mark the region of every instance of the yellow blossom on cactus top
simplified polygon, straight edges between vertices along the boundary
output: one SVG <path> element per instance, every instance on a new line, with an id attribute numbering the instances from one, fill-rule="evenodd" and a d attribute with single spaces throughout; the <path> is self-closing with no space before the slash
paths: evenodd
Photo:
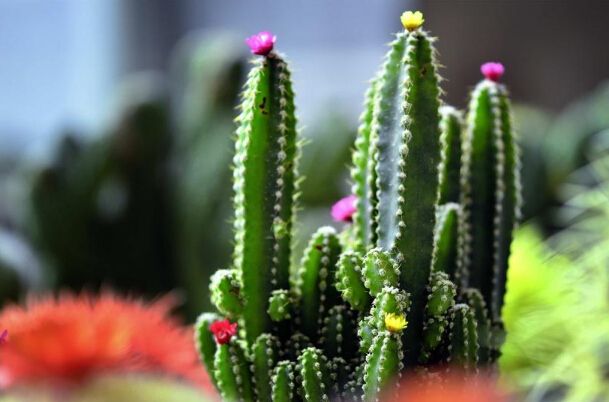
<path id="1" fill-rule="evenodd" d="M 385 314 L 385 326 L 388 331 L 393 332 L 399 332 L 403 330 L 407 326 L 407 322 L 405 316 L 392 313 Z"/>
<path id="2" fill-rule="evenodd" d="M 412 31 L 419 28 L 424 22 L 423 14 L 419 11 L 414 12 L 410 11 L 405 11 L 401 16 L 401 21 L 405 29 Z"/>

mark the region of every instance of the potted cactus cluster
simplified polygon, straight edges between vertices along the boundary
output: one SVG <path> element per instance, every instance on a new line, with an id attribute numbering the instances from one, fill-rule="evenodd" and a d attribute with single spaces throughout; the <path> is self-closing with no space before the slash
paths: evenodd
<path id="1" fill-rule="evenodd" d="M 216 313 L 202 313 L 196 325 L 196 341 L 201 358 L 224 401 L 280 401 L 377 400 L 400 390 L 399 376 L 412 371 L 432 377 L 435 373 L 457 367 L 467 372 L 482 366 L 493 367 L 505 335 L 501 318 L 510 245 L 519 214 L 520 198 L 518 149 L 511 129 L 509 101 L 505 87 L 499 82 L 504 70 L 500 63 L 486 63 L 480 68 L 485 78 L 473 89 L 466 116 L 442 102 L 434 39 L 422 29 L 423 17 L 420 12 L 405 12 L 401 19 L 404 29 L 395 36 L 378 74 L 371 80 L 353 153 L 351 173 L 353 194 L 336 204 L 332 212 L 335 218 L 350 222 L 340 234 L 330 227 L 322 227 L 312 236 L 301 261 L 295 265 L 291 254 L 300 179 L 296 170 L 300 150 L 290 70 L 283 56 L 274 51 L 275 36 L 265 31 L 246 40 L 256 58 L 245 85 L 237 123 L 233 178 L 234 204 L 234 250 L 231 268 L 216 271 L 209 286 Z"/>

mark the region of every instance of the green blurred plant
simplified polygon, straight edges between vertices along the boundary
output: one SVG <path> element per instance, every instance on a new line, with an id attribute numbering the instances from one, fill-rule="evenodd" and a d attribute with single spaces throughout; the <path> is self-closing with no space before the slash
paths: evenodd
<path id="1" fill-rule="evenodd" d="M 528 172 L 523 178 L 523 195 L 524 199 L 523 212 L 525 220 L 535 218 L 545 234 L 551 234 L 564 227 L 565 223 L 556 216 L 556 210 L 565 198 L 560 193 L 565 183 L 574 171 L 590 162 L 589 155 L 594 149 L 593 139 L 597 134 L 604 132 L 603 136 L 609 137 L 609 83 L 605 82 L 589 94 L 566 107 L 563 112 L 555 116 L 551 113 L 528 106 L 515 107 L 515 128 L 519 135 L 523 150 L 523 171 Z"/>
<path id="2" fill-rule="evenodd" d="M 600 143 L 593 140 L 590 144 L 595 155 L 587 155 L 593 162 L 571 174 L 568 185 L 563 185 L 564 193 L 570 196 L 560 210 L 561 220 L 567 227 L 543 243 L 532 227 L 518 234 L 513 249 L 504 316 L 508 334 L 500 363 L 504 378 L 523 393 L 527 402 L 560 400 L 578 402 L 607 400 L 609 395 L 608 367 L 609 363 L 609 224 L 609 145 L 604 141 Z"/>
<path id="3" fill-rule="evenodd" d="M 148 77 L 140 77 L 125 88 L 119 117 L 107 136 L 84 144 L 68 136 L 64 139 L 51 166 L 44 168 L 34 179 L 31 195 L 33 237 L 55 272 L 55 285 L 72 287 L 110 285 L 123 290 L 139 289 L 150 294 L 165 290 L 168 283 L 175 283 L 171 266 L 171 212 L 169 207 L 167 161 L 171 138 L 166 96 L 157 81 Z"/>

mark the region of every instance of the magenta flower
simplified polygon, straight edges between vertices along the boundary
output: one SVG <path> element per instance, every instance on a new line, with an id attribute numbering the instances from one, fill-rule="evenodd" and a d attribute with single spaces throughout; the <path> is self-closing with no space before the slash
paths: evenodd
<path id="1" fill-rule="evenodd" d="M 258 55 L 266 56 L 273 50 L 274 44 L 276 40 L 276 36 L 270 32 L 266 31 L 262 31 L 255 35 L 248 37 L 245 41 L 249 47 L 252 53 Z"/>
<path id="2" fill-rule="evenodd" d="M 0 346 L 8 341 L 8 330 L 6 329 L 4 329 L 0 335 Z"/>
<path id="3" fill-rule="evenodd" d="M 332 206 L 331 214 L 334 220 L 338 222 L 352 222 L 352 217 L 356 210 L 356 203 L 357 197 L 354 195 L 350 195 L 341 199 Z"/>
<path id="4" fill-rule="evenodd" d="M 501 63 L 497 62 L 489 62 L 482 64 L 480 70 L 483 75 L 487 79 L 491 81 L 496 82 L 502 77 L 505 71 L 504 67 Z"/>

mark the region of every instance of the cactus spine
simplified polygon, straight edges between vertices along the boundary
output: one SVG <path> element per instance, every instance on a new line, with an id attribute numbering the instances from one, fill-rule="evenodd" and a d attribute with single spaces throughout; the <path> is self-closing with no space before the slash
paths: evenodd
<path id="1" fill-rule="evenodd" d="M 291 231 L 298 182 L 295 171 L 298 152 L 292 91 L 286 62 L 272 52 L 256 62 L 245 88 L 236 148 L 234 182 L 236 214 L 234 268 L 217 272 L 212 279 L 212 300 L 221 314 L 240 324 L 242 332 L 231 339 L 211 332 L 208 325 L 215 315 L 203 314 L 197 325 L 197 342 L 202 358 L 225 400 L 315 401 L 332 400 L 377 400 L 380 390 L 394 384 L 404 370 L 448 362 L 472 370 L 479 364 L 493 364 L 502 336 L 499 312 L 504 291 L 506 263 L 519 202 L 516 146 L 512 137 L 506 93 L 502 86 L 486 79 L 473 94 L 466 128 L 458 111 L 442 105 L 432 37 L 420 29 L 422 14 L 405 13 L 402 19 L 407 31 L 398 34 L 369 90 L 354 150 L 352 176 L 357 209 L 347 236 L 339 236 L 333 228 L 323 227 L 313 235 L 298 267 L 289 267 Z M 479 188 L 469 184 L 471 180 L 487 185 Z M 478 260 L 492 263 L 486 268 Z"/>

